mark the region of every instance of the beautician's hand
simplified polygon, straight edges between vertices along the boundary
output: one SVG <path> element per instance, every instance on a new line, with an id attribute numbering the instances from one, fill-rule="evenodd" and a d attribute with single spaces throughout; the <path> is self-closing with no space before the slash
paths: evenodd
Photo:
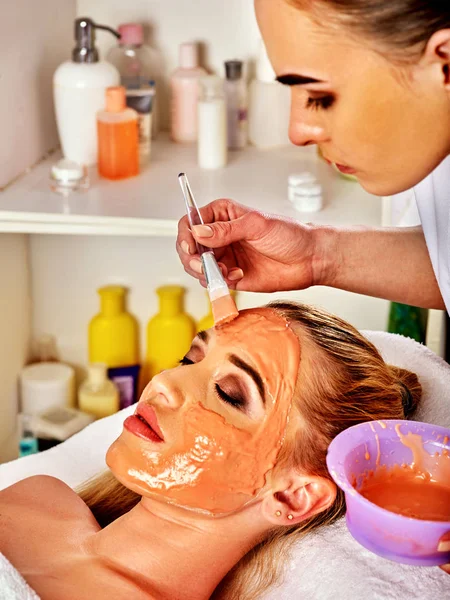
<path id="1" fill-rule="evenodd" d="M 317 282 L 315 279 L 314 266 L 317 262 L 314 256 L 315 236 L 315 226 L 302 224 L 290 219 L 264 213 L 253 210 L 227 199 L 219 199 L 200 209 L 205 225 L 193 228 L 197 241 L 208 247 L 214 248 L 216 257 L 231 288 L 241 290 L 267 292 L 307 288 Z M 205 285 L 204 277 L 201 272 L 201 265 L 187 217 L 182 217 L 178 227 L 177 251 L 187 273 L 198 279 Z"/>

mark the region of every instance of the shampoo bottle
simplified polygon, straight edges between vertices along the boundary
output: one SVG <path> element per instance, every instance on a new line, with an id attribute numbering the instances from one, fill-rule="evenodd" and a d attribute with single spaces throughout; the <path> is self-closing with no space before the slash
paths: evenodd
<path id="1" fill-rule="evenodd" d="M 195 322 L 189 315 L 184 312 L 184 295 L 185 291 L 181 286 L 170 285 L 161 287 L 156 290 L 159 297 L 159 313 L 150 320 L 147 327 L 147 353 L 146 357 L 147 375 L 147 381 L 163 370 L 175 367 L 188 351 L 195 334 Z"/>
<path id="2" fill-rule="evenodd" d="M 136 111 L 126 107 L 125 88 L 121 86 L 106 88 L 106 109 L 97 113 L 98 151 L 98 171 L 101 176 L 114 180 L 135 176 L 139 173 L 139 150 L 138 115 Z"/>
<path id="3" fill-rule="evenodd" d="M 98 418 L 102 418 L 113 414 L 118 411 L 120 406 L 119 391 L 116 385 L 107 378 L 107 368 L 105 364 L 101 363 L 94 363 L 89 366 L 88 371 L 88 377 L 82 384 L 79 389 L 78 398 L 78 405 L 80 410 Z"/>
<path id="4" fill-rule="evenodd" d="M 252 144 L 262 149 L 286 145 L 290 144 L 288 135 L 290 112 L 290 89 L 275 80 L 275 75 L 262 40 L 260 40 L 259 51 L 256 68 L 256 78 L 250 83 L 249 98 L 249 139 Z"/>
<path id="5" fill-rule="evenodd" d="M 243 149 L 247 145 L 248 137 L 248 94 L 247 85 L 242 75 L 243 67 L 242 61 L 237 60 L 225 61 L 226 80 L 224 86 L 227 110 L 228 149 Z"/>
<path id="6" fill-rule="evenodd" d="M 199 79 L 206 75 L 206 71 L 199 66 L 199 49 L 197 43 L 185 43 L 180 45 L 179 54 L 179 67 L 174 72 L 171 77 L 170 85 L 171 91 L 171 136 L 173 141 L 178 142 L 195 142 L 197 139 L 197 108 L 199 92 Z"/>
<path id="7" fill-rule="evenodd" d="M 227 118 L 223 87 L 223 81 L 218 77 L 212 75 L 204 77 L 200 81 L 201 92 L 198 107 L 198 162 L 200 167 L 206 169 L 215 169 L 224 167 L 227 162 Z"/>
<path id="8" fill-rule="evenodd" d="M 125 304 L 126 289 L 121 286 L 106 286 L 98 290 L 101 302 L 100 313 L 93 318 L 89 325 L 89 363 L 104 363 L 108 368 L 108 377 L 118 386 L 120 395 L 120 408 L 125 408 L 137 401 L 138 382 L 139 372 L 138 327 L 136 319 L 126 311 Z"/>
<path id="9" fill-rule="evenodd" d="M 94 165 L 97 161 L 97 144 L 96 115 L 98 111 L 104 108 L 106 87 L 120 85 L 120 76 L 118 70 L 111 64 L 105 61 L 99 61 L 99 55 L 95 45 L 95 29 L 102 29 L 119 36 L 117 32 L 108 27 L 95 24 L 90 18 L 80 18 L 75 20 L 75 32 L 76 46 L 72 53 L 72 60 L 62 63 L 56 70 L 53 80 L 54 102 L 55 106 L 57 126 L 64 157 L 81 165 Z"/>

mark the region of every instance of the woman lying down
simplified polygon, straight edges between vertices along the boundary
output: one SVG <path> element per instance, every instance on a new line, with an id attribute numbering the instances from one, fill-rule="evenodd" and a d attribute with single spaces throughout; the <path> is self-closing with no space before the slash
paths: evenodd
<path id="1" fill-rule="evenodd" d="M 258 598 L 275 580 L 288 557 L 288 546 L 312 530 L 337 520 L 346 511 L 342 492 L 332 483 L 325 464 L 328 444 L 341 430 L 365 420 L 400 419 L 410 416 L 422 393 L 415 374 L 387 365 L 373 345 L 347 323 L 316 308 L 288 303 L 275 303 L 264 308 L 242 311 L 234 323 L 199 334 L 178 367 L 155 376 L 143 393 L 134 415 L 125 419 L 123 431 L 107 452 L 106 460 L 110 471 L 87 484 L 78 494 L 56 478 L 35 475 L 0 491 L 0 550 L 43 600 L 117 599 L 190 600 Z"/>

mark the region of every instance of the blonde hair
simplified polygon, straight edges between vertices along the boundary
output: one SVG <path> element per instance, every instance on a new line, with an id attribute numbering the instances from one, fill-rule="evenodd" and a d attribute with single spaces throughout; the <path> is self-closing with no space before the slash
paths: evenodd
<path id="1" fill-rule="evenodd" d="M 292 466 L 309 474 L 330 478 L 326 465 L 327 448 L 333 438 L 349 426 L 368 420 L 399 419 L 411 416 L 420 400 L 422 389 L 416 375 L 408 371 L 386 364 L 375 347 L 353 327 L 341 319 L 315 307 L 289 302 L 276 302 L 268 305 L 290 321 L 294 330 L 299 330 L 299 336 L 317 350 L 314 362 L 319 368 L 304 370 L 302 359 L 299 371 L 299 379 L 294 400 L 294 408 L 301 417 L 301 425 L 292 442 L 284 445 L 277 460 L 276 469 Z M 297 525 L 273 529 L 264 541 L 250 551 L 226 576 L 211 597 L 215 600 L 255 600 L 269 587 L 279 581 L 290 547 L 310 532 L 335 521 L 345 513 L 345 502 L 343 492 L 339 489 L 335 501 L 328 509 Z M 108 472 L 90 481 L 79 490 L 79 494 L 90 508 L 102 528 L 126 512 L 139 502 L 140 496 L 124 487 Z"/>

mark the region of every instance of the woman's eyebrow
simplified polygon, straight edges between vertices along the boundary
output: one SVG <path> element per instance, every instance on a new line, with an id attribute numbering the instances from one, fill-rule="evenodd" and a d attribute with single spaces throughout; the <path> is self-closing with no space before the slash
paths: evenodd
<path id="1" fill-rule="evenodd" d="M 257 387 L 261 397 L 264 405 L 266 404 L 266 399 L 264 385 L 261 377 L 257 370 L 236 355 L 233 354 L 228 357 L 231 363 L 243 370 L 253 379 Z"/>
<path id="2" fill-rule="evenodd" d="M 210 335 L 209 335 L 208 331 L 199 331 L 196 336 L 197 337 L 206 344 L 208 343 Z"/>
<path id="3" fill-rule="evenodd" d="M 303 85 L 315 83 L 324 83 L 326 82 L 313 78 L 295 74 L 288 74 L 284 75 L 280 75 L 275 80 L 284 85 L 290 86 Z"/>

